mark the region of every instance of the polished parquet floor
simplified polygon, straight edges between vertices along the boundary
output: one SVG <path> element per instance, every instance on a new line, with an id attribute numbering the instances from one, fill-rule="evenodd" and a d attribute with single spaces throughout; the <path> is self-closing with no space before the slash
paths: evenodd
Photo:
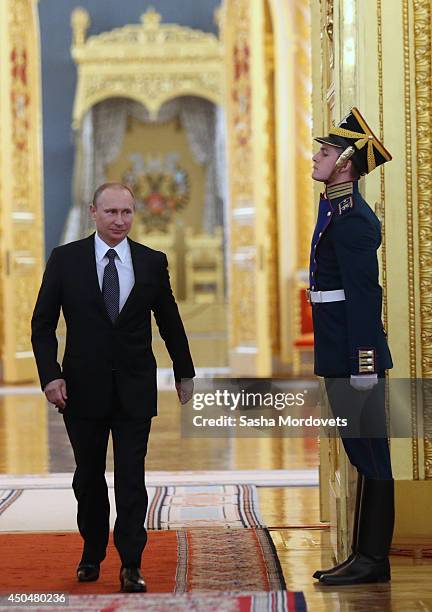
<path id="1" fill-rule="evenodd" d="M 331 550 L 328 527 L 319 523 L 319 501 L 318 488 L 296 487 L 258 487 L 261 513 L 272 534 L 281 562 L 288 588 L 304 591 L 310 611 L 359 611 L 387 610 L 404 612 L 432 610 L 432 562 L 392 556 L 392 582 L 388 585 L 371 585 L 360 587 L 329 588 L 319 587 L 311 577 L 314 570 L 332 564 Z M 160 392 L 159 397 L 159 416 L 153 422 L 146 466 L 148 470 L 242 470 L 305 469 L 318 467 L 318 449 L 316 440 L 280 438 L 194 438 L 181 436 L 181 410 L 173 392 Z M 52 406 L 48 408 L 42 395 L 37 393 L 9 394 L 4 387 L 0 399 L 0 473 L 37 474 L 53 472 L 71 472 L 74 468 L 73 458 L 64 429 L 62 418 Z M 112 471 L 112 454 L 110 449 L 107 468 Z"/>

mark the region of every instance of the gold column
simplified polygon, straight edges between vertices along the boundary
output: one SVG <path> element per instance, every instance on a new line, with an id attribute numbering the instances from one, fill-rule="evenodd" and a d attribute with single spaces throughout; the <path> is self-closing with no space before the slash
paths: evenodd
<path id="1" fill-rule="evenodd" d="M 313 151 L 311 142 L 312 136 L 311 124 L 312 120 L 312 109 L 310 88 L 312 75 L 311 70 L 311 20 L 309 0 L 294 0 L 292 7 L 293 11 L 295 36 L 294 45 L 295 86 L 294 99 L 290 102 L 294 106 L 295 120 L 295 133 L 291 144 L 295 150 L 296 166 L 296 198 L 293 203 L 297 213 L 297 234 L 298 238 L 297 267 L 301 269 L 308 269 L 309 265 L 310 245 L 315 219 L 313 193 L 313 183 L 311 179 L 312 157 Z"/>
<path id="2" fill-rule="evenodd" d="M 268 0 L 273 28 L 274 80 L 274 103 L 276 118 L 274 145 L 276 154 L 276 207 L 278 246 L 277 254 L 279 311 L 279 360 L 273 360 L 274 367 L 283 372 L 293 361 L 293 344 L 296 334 L 294 322 L 299 292 L 296 283 L 299 268 L 304 270 L 308 265 L 309 248 L 314 219 L 312 184 L 310 179 L 312 150 L 311 139 L 311 103 L 310 80 L 311 62 L 310 19 L 309 0 Z"/>
<path id="3" fill-rule="evenodd" d="M 231 209 L 229 213 L 230 257 L 229 281 L 230 303 L 230 364 L 233 372 L 239 375 L 270 376 L 273 368 L 272 357 L 279 347 L 278 320 L 278 300 L 276 190 L 275 128 L 273 26 L 270 7 L 262 0 L 252 4 L 245 0 L 228 0 L 224 7 L 224 25 L 222 29 L 227 71 L 226 99 L 228 131 L 228 154 Z"/>
<path id="4" fill-rule="evenodd" d="M 228 160 L 230 172 L 230 193 L 231 209 L 229 214 L 230 236 L 229 250 L 232 259 L 229 271 L 229 301 L 231 305 L 230 338 L 230 351 L 246 370 L 251 363 L 251 370 L 255 370 L 255 358 L 256 352 L 255 333 L 257 322 L 254 277 L 256 265 L 255 231 L 252 181 L 250 179 L 253 161 L 252 138 L 250 51 L 250 18 L 248 2 L 240 0 L 226 3 L 224 14 L 223 40 L 224 44 L 227 70 L 227 88 Z M 234 370 L 240 369 L 240 365 L 235 364 Z"/>
<path id="5" fill-rule="evenodd" d="M 272 14 L 268 0 L 264 0 L 264 66 L 267 91 L 267 102 L 266 131 L 267 137 L 266 164 L 268 172 L 267 177 L 267 197 L 264 204 L 267 211 L 268 254 L 267 262 L 269 271 L 268 291 L 271 345 L 273 358 L 280 355 L 280 296 L 278 270 L 278 233 L 277 206 L 277 177 L 276 173 L 277 161 L 276 132 L 278 128 L 275 109 L 275 41 Z"/>
<path id="6" fill-rule="evenodd" d="M 310 30 L 309 0 L 258 0 L 252 3 L 240 0 L 228 0 L 224 6 L 223 38 L 227 71 L 226 99 L 228 131 L 228 154 L 231 210 L 229 222 L 231 260 L 230 269 L 231 346 L 230 359 L 232 370 L 237 373 L 268 375 L 276 371 L 283 371 L 292 360 L 294 298 L 298 299 L 294 284 L 299 266 L 306 269 L 313 222 L 313 203 L 310 176 L 311 169 Z"/>
<path id="7" fill-rule="evenodd" d="M 0 340 L 2 379 L 6 382 L 16 382 L 36 379 L 36 373 L 30 341 L 30 320 L 41 276 L 43 261 L 42 165 L 41 130 L 40 61 L 37 7 L 37 0 L 3 0 L 0 4 L 0 18 L 2 29 L 0 44 L 0 208 L 2 234 L 1 239 L 0 280 Z"/>

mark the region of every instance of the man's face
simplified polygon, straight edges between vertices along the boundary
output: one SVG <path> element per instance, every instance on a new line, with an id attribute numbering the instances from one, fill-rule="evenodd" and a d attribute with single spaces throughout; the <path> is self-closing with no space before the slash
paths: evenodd
<path id="1" fill-rule="evenodd" d="M 132 225 L 134 213 L 134 201 L 131 195 L 126 189 L 114 188 L 106 188 L 98 198 L 97 206 L 91 205 L 90 210 L 95 223 L 98 234 L 109 246 L 115 246 L 121 242 L 128 234 Z"/>
<path id="2" fill-rule="evenodd" d="M 330 178 L 334 170 L 335 164 L 337 160 L 342 152 L 342 148 L 324 144 L 322 144 L 319 151 L 313 156 L 313 167 L 312 178 L 317 181 L 323 182 L 327 182 Z"/>

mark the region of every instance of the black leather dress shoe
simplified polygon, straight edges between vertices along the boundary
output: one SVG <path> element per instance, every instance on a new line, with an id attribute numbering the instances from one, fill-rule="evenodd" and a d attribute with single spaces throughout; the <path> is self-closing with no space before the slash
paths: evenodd
<path id="1" fill-rule="evenodd" d="M 77 569 L 77 578 L 79 582 L 85 582 L 96 581 L 99 577 L 100 569 L 100 565 L 98 564 L 84 563 L 80 563 Z"/>
<path id="2" fill-rule="evenodd" d="M 147 590 L 146 584 L 141 573 L 140 569 L 136 567 L 130 567 L 126 568 L 122 568 L 120 572 L 121 592 L 146 592 Z"/>

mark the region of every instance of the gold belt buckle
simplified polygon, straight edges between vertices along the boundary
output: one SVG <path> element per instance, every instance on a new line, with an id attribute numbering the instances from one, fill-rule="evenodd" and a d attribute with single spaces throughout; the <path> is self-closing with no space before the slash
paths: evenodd
<path id="1" fill-rule="evenodd" d="M 306 297 L 309 304 L 311 304 L 310 293 L 310 289 L 308 288 L 304 291 L 306 291 Z"/>

